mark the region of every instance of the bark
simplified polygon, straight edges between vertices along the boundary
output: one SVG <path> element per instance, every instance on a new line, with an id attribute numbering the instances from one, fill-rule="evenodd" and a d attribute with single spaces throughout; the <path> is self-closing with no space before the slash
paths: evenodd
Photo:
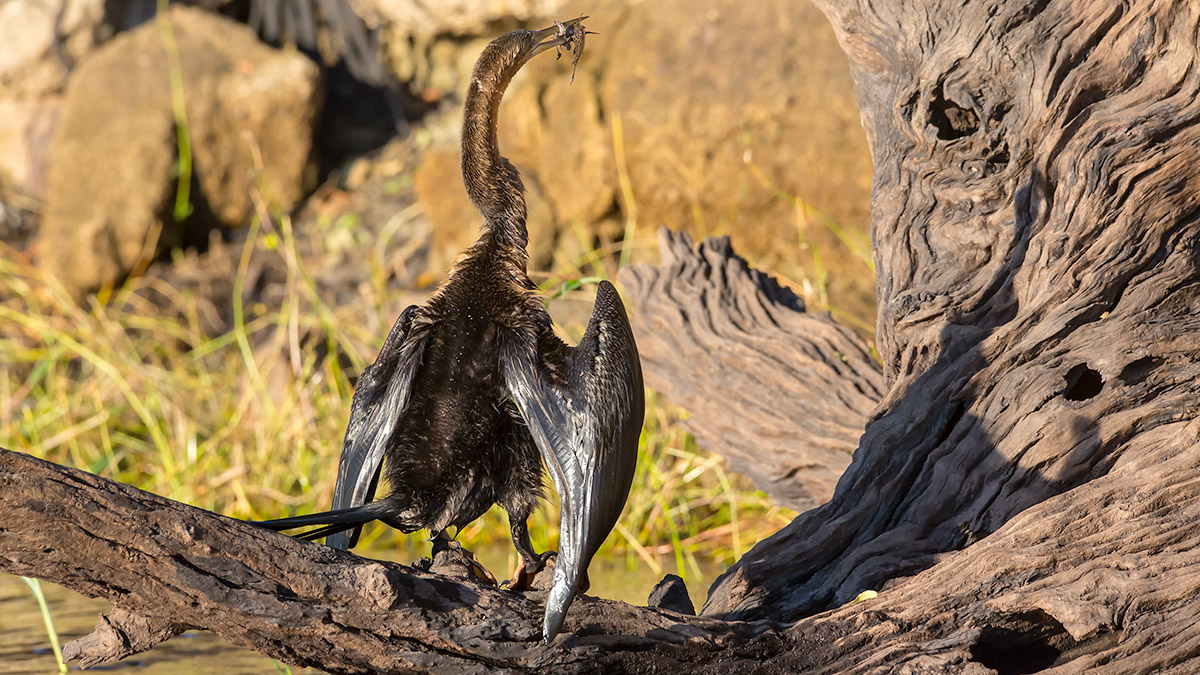
<path id="1" fill-rule="evenodd" d="M 1185 455 L 1130 468 L 1131 476 L 1149 475 L 1152 485 L 1113 475 L 1027 510 L 999 532 L 878 597 L 783 626 L 766 622 L 729 622 L 581 597 L 569 613 L 566 635 L 550 646 L 539 644 L 540 599 L 359 557 L 260 529 L 92 475 L 0 449 L 0 570 L 47 579 L 114 604 L 92 635 L 68 644 L 63 651 L 86 667 L 142 651 L 189 628 L 201 628 L 290 664 L 314 666 L 332 673 L 461 672 L 540 670 L 569 673 L 701 672 L 712 673 L 1036 672 L 1053 665 L 1058 673 L 1194 672 L 1200 659 L 1200 527 L 1200 461 Z M 1164 449 L 1176 432 L 1196 442 L 1200 424 L 1193 421 L 1162 431 Z M 1169 478 L 1178 482 L 1168 491 L 1157 488 Z"/>
<path id="2" fill-rule="evenodd" d="M 741 643 L 769 629 L 765 624 L 731 623 L 582 597 L 572 605 L 564 630 L 567 634 L 548 646 L 540 643 L 544 594 L 508 592 L 474 582 L 365 558 L 291 538 L 105 479 L 0 448 L 0 571 L 41 578 L 111 602 L 115 610 L 102 620 L 93 634 L 64 646 L 65 655 L 88 667 L 143 651 L 188 629 L 208 629 L 226 640 L 293 665 L 313 666 L 333 673 L 383 673 L 421 671 L 476 672 L 499 668 L 530 669 L 554 666 L 556 672 L 587 672 L 607 653 L 614 669 L 637 662 L 640 653 L 651 648 L 673 662 L 716 656 L 723 646 Z"/>
<path id="3" fill-rule="evenodd" d="M 139 648 L 186 626 L 203 627 L 282 660 L 344 673 L 414 669 L 548 668 L 564 672 L 990 672 L 1131 673 L 1200 671 L 1200 348 L 1200 5 L 1183 0 L 996 2 L 992 0 L 819 0 L 849 56 L 876 168 L 872 208 L 879 302 L 877 341 L 883 364 L 877 398 L 862 354 L 844 361 L 805 352 L 833 330 L 796 317 L 798 304 L 742 265 L 720 241 L 692 255 L 682 240 L 667 240 L 667 273 L 633 272 L 650 382 L 679 378 L 678 396 L 705 411 L 694 427 L 715 451 L 727 451 L 745 466 L 761 463 L 763 485 L 779 484 L 777 448 L 805 454 L 849 441 L 855 418 L 866 422 L 852 460 L 829 500 L 757 546 L 715 584 L 700 618 L 588 599 L 571 608 L 566 635 L 549 647 L 536 644 L 539 600 L 292 541 L 93 477 L 7 453 L 0 454 L 0 569 L 40 577 L 113 600 L 116 635 L 95 642 Z M 771 440 L 758 445 L 697 393 L 732 389 L 728 419 L 767 402 L 784 414 L 756 412 Z M 853 391 L 814 370 L 841 368 L 864 384 L 854 405 L 825 401 Z M 755 391 L 740 373 L 736 353 L 765 383 Z M 787 418 L 802 442 L 782 445 Z M 881 591 L 875 599 L 846 604 L 864 590 Z"/>
<path id="4" fill-rule="evenodd" d="M 889 388 L 832 500 L 755 548 L 714 585 L 704 613 L 731 618 L 795 619 L 846 602 L 862 590 L 924 570 L 946 554 L 980 540 L 1029 507 L 1113 473 L 1134 481 L 1127 467 L 1198 450 L 1190 436 L 1165 431 L 1196 417 L 1200 386 L 1197 249 L 1200 232 L 1200 73 L 1197 69 L 1198 5 L 1189 2 L 1047 3 L 936 3 L 920 13 L 906 12 L 900 2 L 823 3 L 850 58 L 876 166 L 872 208 L 880 310 L 877 337 Z"/>

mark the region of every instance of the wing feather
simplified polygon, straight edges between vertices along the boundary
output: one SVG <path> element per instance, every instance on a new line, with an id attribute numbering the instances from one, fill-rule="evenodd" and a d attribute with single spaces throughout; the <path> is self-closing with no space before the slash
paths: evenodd
<path id="1" fill-rule="evenodd" d="M 375 362 L 361 373 L 353 398 L 350 418 L 344 441 L 333 498 L 333 511 L 361 506 L 374 497 L 387 444 L 410 399 L 411 385 L 416 368 L 420 364 L 424 341 L 411 338 L 413 320 L 418 310 L 417 306 L 409 306 L 398 317 Z M 361 525 L 350 530 L 333 534 L 327 538 L 327 544 L 335 548 L 348 549 L 356 545 L 361 529 Z"/>
<path id="2" fill-rule="evenodd" d="M 587 331 L 577 347 L 571 349 L 549 334 L 538 344 L 509 335 L 502 345 L 502 362 L 509 395 L 517 405 L 550 472 L 561 499 L 560 552 L 546 611 L 544 635 L 548 642 L 559 630 L 565 613 L 578 590 L 580 577 L 617 520 L 626 501 L 636 465 L 638 442 L 644 411 L 642 376 L 636 346 L 624 307 L 613 285 L 602 280 Z"/>

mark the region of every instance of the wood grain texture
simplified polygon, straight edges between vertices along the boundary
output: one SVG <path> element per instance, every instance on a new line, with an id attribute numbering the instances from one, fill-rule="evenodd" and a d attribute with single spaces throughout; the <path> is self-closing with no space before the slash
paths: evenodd
<path id="1" fill-rule="evenodd" d="M 294 665 L 312 666 L 332 673 L 477 672 L 499 668 L 523 670 L 553 666 L 556 672 L 592 672 L 599 657 L 611 653 L 614 666 L 637 661 L 639 652 L 654 648 L 669 662 L 717 659 L 724 645 L 741 643 L 769 629 L 765 624 L 729 623 L 583 597 L 573 603 L 561 637 L 548 646 L 540 643 L 543 593 L 520 594 L 391 563 L 376 561 L 295 539 L 173 501 L 102 478 L 0 448 L 0 571 L 36 577 L 112 602 L 114 609 L 90 636 L 66 645 L 65 651 L 84 665 L 96 665 L 137 653 L 188 629 L 208 629 L 230 642 Z"/>
<path id="2" fill-rule="evenodd" d="M 880 312 L 876 329 L 883 375 L 844 367 L 843 379 L 877 383 L 853 402 L 797 411 L 788 401 L 828 382 L 835 399 L 848 390 L 827 374 L 851 364 L 816 352 L 850 333 L 820 323 L 717 240 L 694 251 L 687 240 L 664 237 L 664 273 L 644 268 L 629 273 L 649 380 L 706 412 L 693 428 L 705 443 L 778 484 L 778 438 L 815 434 L 788 448 L 844 447 L 864 424 L 853 458 L 830 498 L 757 546 L 715 584 L 700 617 L 588 599 L 573 606 L 565 636 L 548 647 L 536 642 L 540 596 L 513 594 L 297 542 L 70 469 L 0 451 L 0 570 L 36 576 L 112 600 L 116 609 L 92 647 L 79 647 L 84 660 L 145 647 L 186 627 L 201 627 L 282 660 L 337 672 L 480 671 L 767 673 L 1200 673 L 1200 308 L 1200 5 L 1183 0 L 997 2 L 993 0 L 819 0 L 849 57 L 876 166 L 872 208 Z M 723 383 L 741 391 L 739 367 L 763 380 L 758 397 L 739 391 L 724 408 L 705 399 Z M 760 400 L 765 444 L 736 424 Z M 850 603 L 863 590 L 880 591 L 875 599 Z"/>
<path id="3" fill-rule="evenodd" d="M 786 624 L 771 622 L 728 622 L 582 597 L 568 615 L 567 634 L 548 647 L 539 643 L 540 599 L 343 553 L 260 529 L 78 471 L 0 449 L 0 571 L 39 577 L 115 604 L 93 634 L 66 646 L 67 655 L 90 667 L 142 651 L 187 629 L 200 628 L 289 664 L 314 666 L 332 673 L 473 672 L 656 673 L 988 673 L 997 672 L 1111 673 L 1194 672 L 1200 661 L 1200 506 L 1200 460 L 1175 451 L 1179 438 L 1193 445 L 1200 441 L 1200 423 L 1192 420 L 1162 427 L 1151 457 L 1024 511 L 991 536 L 871 599 Z"/>
<path id="4" fill-rule="evenodd" d="M 848 463 L 869 415 L 882 396 L 883 377 L 865 344 L 849 330 L 833 322 L 827 314 L 805 313 L 803 301 L 767 274 L 752 269 L 732 250 L 728 237 L 708 239 L 696 249 L 687 233 L 673 233 L 664 228 L 658 232 L 662 266 L 635 265 L 624 269 L 619 277 L 630 293 L 636 337 L 648 385 L 689 411 L 685 426 L 703 447 L 726 457 L 732 469 L 750 477 L 760 489 L 788 507 L 803 511 L 826 501 Z"/>
<path id="5" fill-rule="evenodd" d="M 725 617 L 793 619 L 844 603 L 861 592 L 919 572 L 997 530 L 1020 512 L 1059 495 L 1088 495 L 1071 491 L 1149 458 L 1200 454 L 1192 438 L 1162 431 L 1197 418 L 1200 395 L 1200 277 L 1197 273 L 1200 234 L 1200 75 L 1196 58 L 1200 5 L 1182 1 L 1091 3 L 1064 0 L 1033 3 L 935 2 L 918 13 L 897 2 L 823 3 L 849 55 L 875 159 L 873 210 L 880 313 L 877 336 L 889 388 L 833 498 L 755 548 L 715 585 L 703 613 Z M 1038 531 L 1055 538 L 1061 522 Z M 1182 486 L 1166 474 L 1163 491 Z M 1103 493 L 1095 493 L 1095 509 L 1108 504 Z M 1131 484 L 1148 478 L 1122 473 Z"/>
<path id="6" fill-rule="evenodd" d="M 834 673 L 1046 673 L 1051 674 L 1194 673 L 1200 665 L 1200 527 L 1200 462 L 1194 453 L 1178 453 L 1181 445 L 1197 445 L 1200 423 L 1193 421 L 1161 426 L 1147 441 L 1147 457 L 1020 513 L 990 536 L 964 550 L 942 554 L 935 565 L 909 579 L 894 582 L 876 598 L 803 619 L 782 632 L 796 647 L 770 659 L 777 672 Z"/>

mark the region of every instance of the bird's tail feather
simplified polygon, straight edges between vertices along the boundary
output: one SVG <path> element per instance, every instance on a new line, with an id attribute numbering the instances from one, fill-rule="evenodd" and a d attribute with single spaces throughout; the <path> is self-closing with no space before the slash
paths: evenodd
<path id="1" fill-rule="evenodd" d="M 321 526 L 316 529 L 296 535 L 297 538 L 311 541 L 350 530 L 372 521 L 397 517 L 401 512 L 401 507 L 387 500 L 380 500 L 356 507 L 325 512 L 264 521 L 249 521 L 255 525 L 277 531 L 281 531 L 310 526 Z M 341 549 L 346 546 L 336 546 Z"/>

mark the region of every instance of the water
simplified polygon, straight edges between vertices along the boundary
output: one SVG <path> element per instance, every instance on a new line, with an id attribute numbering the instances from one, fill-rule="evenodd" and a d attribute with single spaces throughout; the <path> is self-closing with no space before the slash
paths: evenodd
<path id="1" fill-rule="evenodd" d="M 213 634 L 205 632 L 190 632 L 165 642 L 151 650 L 94 670 L 163 674 L 170 673 L 194 673 L 198 675 L 216 675 L 220 673 L 279 673 L 272 660 L 256 653 L 229 645 Z M 0 674 L 50 674 L 58 671 L 38 606 L 28 587 L 18 576 L 0 575 Z M 108 601 L 86 598 L 59 586 L 42 582 L 42 587 L 62 644 L 85 635 L 94 628 L 99 614 L 110 610 Z M 317 672 L 293 669 L 296 674 Z M 74 672 L 79 670 L 76 663 L 70 667 Z"/>
<path id="2" fill-rule="evenodd" d="M 228 644 L 214 634 L 206 632 L 190 632 L 167 641 L 148 651 L 94 670 L 129 672 L 140 675 L 253 673 L 270 675 L 286 672 L 271 659 L 251 651 Z M 0 674 L 30 673 L 54 674 L 57 668 L 38 606 L 27 585 L 18 577 L 0 574 Z M 594 559 L 589 571 L 592 587 L 588 594 L 643 605 L 650 591 L 662 576 L 646 563 L 631 566 L 623 556 Z M 62 644 L 90 633 L 100 613 L 107 613 L 110 608 L 108 601 L 87 598 L 59 586 L 43 582 L 42 586 Z M 499 577 L 506 576 L 515 560 L 510 547 L 493 546 L 476 552 L 479 560 Z M 714 565 L 704 565 L 704 579 L 688 576 L 688 588 L 698 608 L 704 600 L 708 585 L 720 570 Z M 397 556 L 396 549 L 371 552 L 371 557 L 394 560 Z M 663 561 L 664 573 L 676 571 L 671 561 Z M 297 675 L 318 673 L 308 669 L 291 669 Z"/>

